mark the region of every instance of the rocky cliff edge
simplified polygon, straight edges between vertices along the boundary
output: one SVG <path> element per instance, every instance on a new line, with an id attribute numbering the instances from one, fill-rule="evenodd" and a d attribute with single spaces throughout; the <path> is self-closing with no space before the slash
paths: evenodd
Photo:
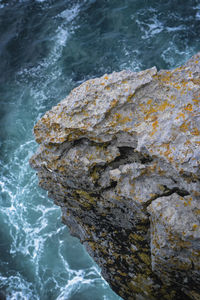
<path id="1" fill-rule="evenodd" d="M 197 54 L 183 66 L 170 71 L 163 70 L 158 72 L 155 67 L 136 73 L 125 71 L 114 73 L 86 81 L 70 93 L 67 98 L 51 109 L 39 120 L 34 129 L 36 141 L 40 144 L 37 152 L 30 160 L 31 166 L 38 171 L 39 185 L 48 191 L 49 195 L 62 210 L 63 221 L 70 229 L 72 234 L 80 239 L 89 253 L 101 268 L 104 277 L 116 293 L 126 300 L 159 299 L 200 299 L 200 128 L 200 54 Z"/>

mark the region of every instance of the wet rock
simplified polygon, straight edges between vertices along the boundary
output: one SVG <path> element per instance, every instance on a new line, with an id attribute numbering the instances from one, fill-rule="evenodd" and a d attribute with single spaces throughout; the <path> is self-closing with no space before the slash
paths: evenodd
<path id="1" fill-rule="evenodd" d="M 200 161 L 200 54 L 198 54 L 183 66 L 171 71 L 157 71 L 155 67 L 138 73 L 123 71 L 87 81 L 72 91 L 69 96 L 44 115 L 35 126 L 34 131 L 36 140 L 40 145 L 38 151 L 30 160 L 31 166 L 37 170 L 40 186 L 48 191 L 49 195 L 62 210 L 64 223 L 70 228 L 72 234 L 80 239 L 89 253 L 102 269 L 102 274 L 116 293 L 126 300 L 141 299 L 200 299 Z"/>

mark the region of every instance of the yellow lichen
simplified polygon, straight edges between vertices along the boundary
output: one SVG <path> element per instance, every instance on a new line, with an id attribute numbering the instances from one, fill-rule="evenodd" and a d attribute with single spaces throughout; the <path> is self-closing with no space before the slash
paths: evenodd
<path id="1" fill-rule="evenodd" d="M 180 112 L 180 114 L 179 112 L 176 118 L 177 119 L 179 119 L 181 116 L 184 120 L 185 118 L 185 117 L 184 113 Z"/>
<path id="2" fill-rule="evenodd" d="M 148 106 L 149 105 L 153 103 L 151 102 L 154 100 L 150 99 L 147 101 Z"/>
<path id="3" fill-rule="evenodd" d="M 150 135 L 152 135 L 150 136 L 154 135 L 157 130 L 158 125 L 158 121 L 156 119 L 156 121 L 152 123 L 153 130 Z"/>
<path id="4" fill-rule="evenodd" d="M 181 126 L 180 125 L 180 129 L 182 132 L 186 132 L 190 129 L 189 128 L 190 123 L 183 122 Z"/>
<path id="5" fill-rule="evenodd" d="M 193 130 L 192 132 L 191 130 L 191 134 L 195 136 L 199 136 L 200 134 L 200 132 L 196 126 Z"/>
<path id="6" fill-rule="evenodd" d="M 161 111 L 164 111 L 169 105 L 168 101 L 166 100 L 164 100 L 161 105 L 160 104 L 158 109 Z"/>
<path id="7" fill-rule="evenodd" d="M 197 224 L 193 224 L 192 229 L 195 230 L 199 227 Z"/>
<path id="8" fill-rule="evenodd" d="M 188 111 L 192 112 L 193 110 L 193 106 L 190 102 L 189 104 L 186 104 L 188 105 L 183 108 L 187 111 Z"/>
<path id="9" fill-rule="evenodd" d="M 139 256 L 144 263 L 149 266 L 151 265 L 151 260 L 150 256 L 145 253 L 141 252 L 137 254 L 139 255 Z"/>
<path id="10" fill-rule="evenodd" d="M 196 98 L 192 99 L 192 101 L 193 101 L 195 105 L 198 105 L 200 101 L 199 99 L 194 99 Z"/>
<path id="11" fill-rule="evenodd" d="M 110 104 L 112 108 L 113 107 L 116 106 L 116 105 L 118 101 L 119 100 L 113 99 Z"/>

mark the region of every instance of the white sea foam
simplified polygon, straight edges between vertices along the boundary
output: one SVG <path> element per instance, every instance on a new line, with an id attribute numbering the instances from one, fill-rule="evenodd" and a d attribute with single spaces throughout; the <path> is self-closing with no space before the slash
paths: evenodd
<path id="1" fill-rule="evenodd" d="M 37 295 L 36 289 L 35 291 L 33 285 L 29 282 L 23 279 L 22 275 L 18 273 L 14 276 L 8 276 L 10 277 L 0 276 L 0 290 L 4 291 L 5 297 L 6 295 L 6 300 L 29 300 L 27 299 L 34 300 L 40 300 L 39 297 L 35 296 Z M 6 288 L 3 287 L 6 286 Z"/>
<path id="2" fill-rule="evenodd" d="M 51 38 L 49 40 L 52 44 L 49 53 L 46 58 L 42 59 L 37 65 L 31 68 L 24 68 L 19 71 L 18 74 L 21 78 L 21 80 L 29 82 L 29 91 L 30 95 L 35 103 L 36 104 L 34 108 L 37 112 L 36 122 L 41 117 L 44 111 L 51 107 L 53 103 L 47 107 L 47 102 L 50 97 L 51 99 L 53 95 L 58 95 L 58 87 L 54 84 L 61 77 L 62 73 L 62 63 L 60 60 L 64 48 L 67 44 L 69 38 L 73 32 L 74 28 L 78 26 L 73 23 L 80 11 L 80 4 L 74 4 L 71 9 L 67 9 L 57 15 L 55 18 L 62 18 L 62 23 L 55 28 Z M 71 84 L 71 78 L 66 79 L 66 86 Z M 30 80 L 33 83 L 30 87 Z"/>
<path id="3" fill-rule="evenodd" d="M 84 286 L 91 286 L 94 282 L 99 280 L 99 278 L 95 279 L 85 279 L 84 276 L 84 272 L 80 272 L 82 271 L 76 273 L 78 274 L 75 276 L 70 280 L 69 280 L 67 284 L 63 289 L 60 294 L 56 299 L 57 300 L 64 300 L 69 299 L 69 297 L 76 293 L 80 288 L 84 288 Z"/>
<path id="4" fill-rule="evenodd" d="M 183 25 L 178 25 L 180 26 L 168 27 L 170 26 L 165 27 L 165 30 L 169 32 L 176 32 L 184 30 L 188 29 L 187 28 L 187 26 Z"/>
<path id="5" fill-rule="evenodd" d="M 177 46 L 177 45 L 172 42 L 174 41 L 170 41 L 169 44 L 168 48 L 164 50 L 161 56 L 167 64 L 168 64 L 172 66 L 176 65 L 177 60 L 178 62 L 179 60 L 180 64 L 184 64 L 185 60 L 189 59 L 192 55 L 193 54 L 193 50 L 192 47 L 187 46 L 184 50 L 181 51 Z"/>
<path id="6" fill-rule="evenodd" d="M 61 12 L 58 16 L 59 16 L 66 20 L 68 23 L 72 21 L 76 18 L 79 13 L 80 9 L 80 6 L 78 5 L 76 5 L 70 9 L 67 9 Z M 83 2 L 85 2 L 84 0 Z"/>
<path id="7" fill-rule="evenodd" d="M 136 23 L 137 23 L 140 29 L 143 33 L 144 34 L 140 37 L 143 39 L 147 39 L 152 37 L 153 36 L 158 34 L 163 31 L 164 27 L 162 22 L 160 21 L 159 20 L 157 15 L 156 14 L 152 17 L 148 18 L 148 21 L 145 22 L 140 20 L 139 17 L 137 20 L 136 18 Z"/>

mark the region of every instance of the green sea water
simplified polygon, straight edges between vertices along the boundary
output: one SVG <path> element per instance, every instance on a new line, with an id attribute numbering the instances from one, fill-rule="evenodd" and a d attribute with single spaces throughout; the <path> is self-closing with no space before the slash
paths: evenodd
<path id="1" fill-rule="evenodd" d="M 56 0 L 0 0 L 0 299 L 15 300 L 116 300 L 120 299 L 109 287 L 100 274 L 100 270 L 94 263 L 78 240 L 70 236 L 67 227 L 62 224 L 60 210 L 47 196 L 46 192 L 39 188 L 36 174 L 30 167 L 28 161 L 37 148 L 32 131 L 34 125 L 44 113 L 68 94 L 70 90 L 84 81 L 114 71 L 125 69 L 137 71 L 155 66 L 159 69 L 166 68 L 173 68 L 182 64 L 200 49 L 200 1 L 190 0 L 186 1 L 180 0 L 163 1 L 149 0 Z"/>

